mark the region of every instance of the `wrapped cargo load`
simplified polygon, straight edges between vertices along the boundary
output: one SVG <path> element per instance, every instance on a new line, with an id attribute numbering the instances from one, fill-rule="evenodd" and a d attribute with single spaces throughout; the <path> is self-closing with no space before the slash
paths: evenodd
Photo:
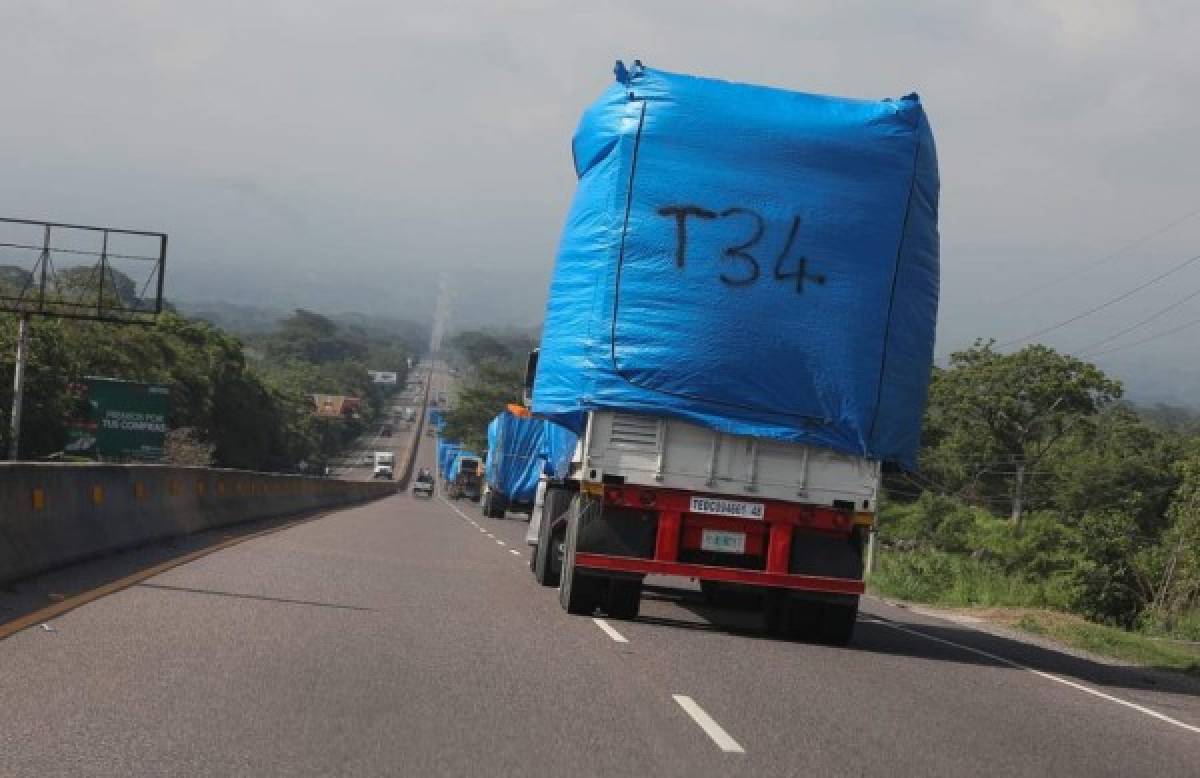
<path id="1" fill-rule="evenodd" d="M 455 458 L 461 449 L 461 444 L 443 440 L 438 440 L 437 457 L 438 468 L 443 478 L 450 478 L 449 472 Z"/>
<path id="2" fill-rule="evenodd" d="M 546 420 L 543 433 L 540 457 L 543 463 L 543 472 L 554 479 L 563 479 L 568 476 L 571 459 L 578 442 L 578 434 L 558 424 Z"/>
<path id="3" fill-rule="evenodd" d="M 544 419 L 516 415 L 506 410 L 496 416 L 488 426 L 488 454 L 486 464 L 486 482 L 510 503 L 532 503 L 540 475 L 549 468 L 551 476 L 563 477 L 576 441 L 574 433 Z"/>
<path id="4" fill-rule="evenodd" d="M 470 460 L 478 464 L 480 457 L 472 452 L 466 450 L 458 449 L 453 455 L 447 474 L 447 478 L 452 481 L 456 480 L 462 470 L 464 460 Z"/>
<path id="5" fill-rule="evenodd" d="M 914 466 L 931 365 L 939 288 L 938 173 L 932 134 L 917 95 L 883 100 L 843 99 L 698 78 L 618 63 L 616 83 L 585 112 L 572 141 L 578 184 L 558 253 L 545 317 L 532 411 L 581 433 L 584 412 L 606 410 L 673 416 L 726 433 L 822 446 L 845 453 Z"/>

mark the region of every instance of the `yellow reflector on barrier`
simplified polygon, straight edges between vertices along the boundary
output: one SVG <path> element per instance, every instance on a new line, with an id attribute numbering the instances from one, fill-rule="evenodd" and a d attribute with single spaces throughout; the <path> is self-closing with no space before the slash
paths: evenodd
<path id="1" fill-rule="evenodd" d="M 45 490 L 41 487 L 36 487 L 32 489 L 31 496 L 32 508 L 36 511 L 44 510 L 45 504 Z"/>
<path id="2" fill-rule="evenodd" d="M 98 506 L 103 504 L 104 500 L 104 491 L 102 486 L 96 485 L 92 485 L 91 496 L 93 504 Z"/>

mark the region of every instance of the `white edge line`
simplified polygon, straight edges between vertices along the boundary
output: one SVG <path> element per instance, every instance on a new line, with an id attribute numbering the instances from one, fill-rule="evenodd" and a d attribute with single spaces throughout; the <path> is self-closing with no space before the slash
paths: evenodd
<path id="1" fill-rule="evenodd" d="M 916 636 L 932 641 L 955 647 L 1017 669 L 1024 670 L 1042 678 L 1064 685 L 1085 693 L 1128 708 L 1196 734 L 1200 734 L 1200 726 L 1191 725 L 1144 706 L 1116 697 L 1062 677 L 1039 670 L 995 654 L 909 628 L 882 618 L 873 616 L 870 621 Z"/>
<path id="2" fill-rule="evenodd" d="M 506 546 L 507 545 L 504 541 L 497 539 L 495 541 L 498 545 L 502 546 Z"/>
<path id="3" fill-rule="evenodd" d="M 744 748 L 698 705 L 690 696 L 674 694 L 673 699 L 717 745 L 721 750 L 727 753 L 745 753 Z"/>
<path id="4" fill-rule="evenodd" d="M 630 641 L 602 618 L 593 618 L 593 622 L 615 642 L 620 643 L 627 643 Z"/>
<path id="5" fill-rule="evenodd" d="M 520 551 L 519 551 L 515 549 L 509 549 L 509 553 L 520 556 Z"/>

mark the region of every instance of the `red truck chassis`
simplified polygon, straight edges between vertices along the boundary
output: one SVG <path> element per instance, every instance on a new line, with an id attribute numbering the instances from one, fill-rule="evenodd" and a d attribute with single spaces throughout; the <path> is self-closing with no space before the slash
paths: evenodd
<path id="1" fill-rule="evenodd" d="M 624 485 L 605 485 L 600 491 L 594 486 L 585 489 L 601 499 L 605 506 L 634 508 L 657 512 L 658 520 L 653 559 L 578 551 L 575 556 L 576 567 L 598 571 L 670 575 L 722 582 L 835 594 L 858 595 L 864 592 L 864 582 L 858 579 L 789 573 L 793 539 L 808 534 L 849 540 L 857 526 L 870 523 L 873 516 L 828 508 L 773 501 L 760 501 L 765 507 L 765 516 L 759 519 L 720 516 L 691 512 L 691 497 L 698 496 L 688 492 Z M 680 562 L 680 551 L 700 550 L 704 529 L 745 533 L 745 555 L 765 559 L 764 570 Z"/>

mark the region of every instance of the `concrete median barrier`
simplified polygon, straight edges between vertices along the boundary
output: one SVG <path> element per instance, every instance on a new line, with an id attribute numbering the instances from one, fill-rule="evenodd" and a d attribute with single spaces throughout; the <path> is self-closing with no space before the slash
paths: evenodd
<path id="1" fill-rule="evenodd" d="M 0 463 L 0 585 L 91 557 L 155 541 L 249 521 L 286 516 L 358 503 L 396 493 L 396 483 L 375 481 L 360 482 L 204 468 L 145 465 Z"/>

